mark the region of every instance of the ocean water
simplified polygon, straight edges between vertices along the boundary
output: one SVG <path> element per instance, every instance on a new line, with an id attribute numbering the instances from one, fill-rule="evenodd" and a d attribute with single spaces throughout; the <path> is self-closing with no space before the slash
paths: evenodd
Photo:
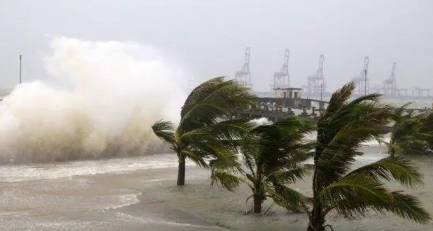
<path id="1" fill-rule="evenodd" d="M 248 188 L 241 188 L 233 194 L 216 186 L 209 187 L 209 172 L 199 169 L 191 162 L 187 162 L 187 185 L 182 190 L 175 186 L 177 159 L 174 154 L 160 154 L 134 158 L 119 158 L 106 160 L 80 161 L 57 163 L 0 166 L 0 220 L 5 230 L 178 230 L 288 230 L 299 231 L 304 230 L 306 221 L 304 215 L 289 215 L 277 208 L 271 208 L 270 215 L 260 218 L 243 215 L 245 208 L 245 199 L 249 193 Z M 332 217 L 328 220 L 339 230 L 382 230 L 386 231 L 429 230 L 433 225 L 419 226 L 392 216 L 381 215 L 354 221 L 348 221 Z M 425 185 L 417 190 L 411 189 L 411 193 L 421 198 L 428 210 L 433 213 L 433 173 L 431 169 L 433 158 L 416 158 L 415 161 L 425 176 Z M 366 154 L 357 158 L 356 166 L 367 164 L 386 156 L 384 149 L 373 146 L 363 148 Z M 309 178 L 292 186 L 307 194 L 311 191 Z"/>

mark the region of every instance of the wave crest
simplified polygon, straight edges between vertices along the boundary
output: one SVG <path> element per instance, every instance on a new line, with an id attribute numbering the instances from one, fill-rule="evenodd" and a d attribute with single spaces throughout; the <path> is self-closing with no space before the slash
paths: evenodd
<path id="1" fill-rule="evenodd" d="M 158 151 L 162 146 L 149 127 L 157 120 L 163 118 L 175 121 L 179 120 L 179 110 L 186 96 L 182 89 L 183 83 L 182 78 L 183 74 L 179 68 L 174 67 L 160 57 L 156 50 L 133 42 L 99 41 L 85 41 L 62 37 L 52 39 L 51 44 L 52 54 L 44 58 L 46 68 L 51 78 L 49 82 L 37 81 L 20 84 L 0 104 L 0 162 L 7 163 L 46 162 L 90 158 L 96 158 L 138 155 Z"/>

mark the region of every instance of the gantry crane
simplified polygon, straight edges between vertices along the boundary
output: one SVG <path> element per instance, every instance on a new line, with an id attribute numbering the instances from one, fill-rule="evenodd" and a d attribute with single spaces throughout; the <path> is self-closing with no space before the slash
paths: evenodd
<path id="1" fill-rule="evenodd" d="M 308 97 L 320 96 L 324 91 L 325 93 L 326 85 L 324 79 L 323 71 L 324 63 L 324 56 L 322 53 L 319 58 L 319 65 L 314 75 L 308 77 L 308 84 L 307 86 L 303 86 L 303 88 L 306 88 Z"/>
<path id="2" fill-rule="evenodd" d="M 396 80 L 395 75 L 396 66 L 396 62 L 394 62 L 393 65 L 392 71 L 389 77 L 383 83 L 383 93 L 385 96 L 389 96 L 394 97 L 398 96 L 398 92 Z"/>
<path id="3" fill-rule="evenodd" d="M 284 62 L 279 72 L 274 73 L 273 78 L 273 84 L 272 88 L 274 89 L 289 88 L 290 86 L 290 75 L 288 70 L 288 66 L 289 60 L 290 51 L 289 49 L 285 49 L 284 58 Z"/>
<path id="4" fill-rule="evenodd" d="M 356 95 L 365 95 L 369 93 L 369 82 L 367 77 L 368 71 L 369 62 L 369 58 L 367 55 L 364 59 L 364 65 L 363 69 L 358 76 L 352 79 L 352 80 L 355 84 L 356 85 L 355 92 Z"/>
<path id="5" fill-rule="evenodd" d="M 244 63 L 240 71 L 237 71 L 235 74 L 235 80 L 241 85 L 245 87 L 252 87 L 251 80 L 251 76 L 249 64 L 250 58 L 250 49 L 248 46 L 245 50 L 245 58 Z"/>

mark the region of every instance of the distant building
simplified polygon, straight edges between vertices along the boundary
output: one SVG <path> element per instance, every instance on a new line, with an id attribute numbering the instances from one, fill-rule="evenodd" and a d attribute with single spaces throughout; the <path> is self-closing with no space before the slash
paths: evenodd
<path id="1" fill-rule="evenodd" d="M 274 88 L 275 97 L 278 98 L 285 98 L 294 99 L 298 99 L 302 98 L 301 92 L 302 94 L 302 88 L 294 88 L 290 87 L 288 88 Z"/>

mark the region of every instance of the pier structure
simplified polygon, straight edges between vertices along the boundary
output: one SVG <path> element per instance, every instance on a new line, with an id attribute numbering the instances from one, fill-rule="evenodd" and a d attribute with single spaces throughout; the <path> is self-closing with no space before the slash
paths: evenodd
<path id="1" fill-rule="evenodd" d="M 253 119 L 266 118 L 271 121 L 276 121 L 296 116 L 308 119 L 314 122 L 317 122 L 320 116 L 320 114 L 327 106 L 330 102 L 312 99 L 305 99 L 299 98 L 295 100 L 294 99 L 277 97 L 260 97 L 258 99 L 258 103 L 257 107 L 247 110 L 239 114 L 239 118 L 246 118 Z M 425 107 L 426 108 L 409 108 L 404 110 L 408 112 L 419 113 L 430 111 L 433 109 Z M 384 133 L 390 132 L 390 128 L 391 127 L 387 126 L 383 128 Z"/>

